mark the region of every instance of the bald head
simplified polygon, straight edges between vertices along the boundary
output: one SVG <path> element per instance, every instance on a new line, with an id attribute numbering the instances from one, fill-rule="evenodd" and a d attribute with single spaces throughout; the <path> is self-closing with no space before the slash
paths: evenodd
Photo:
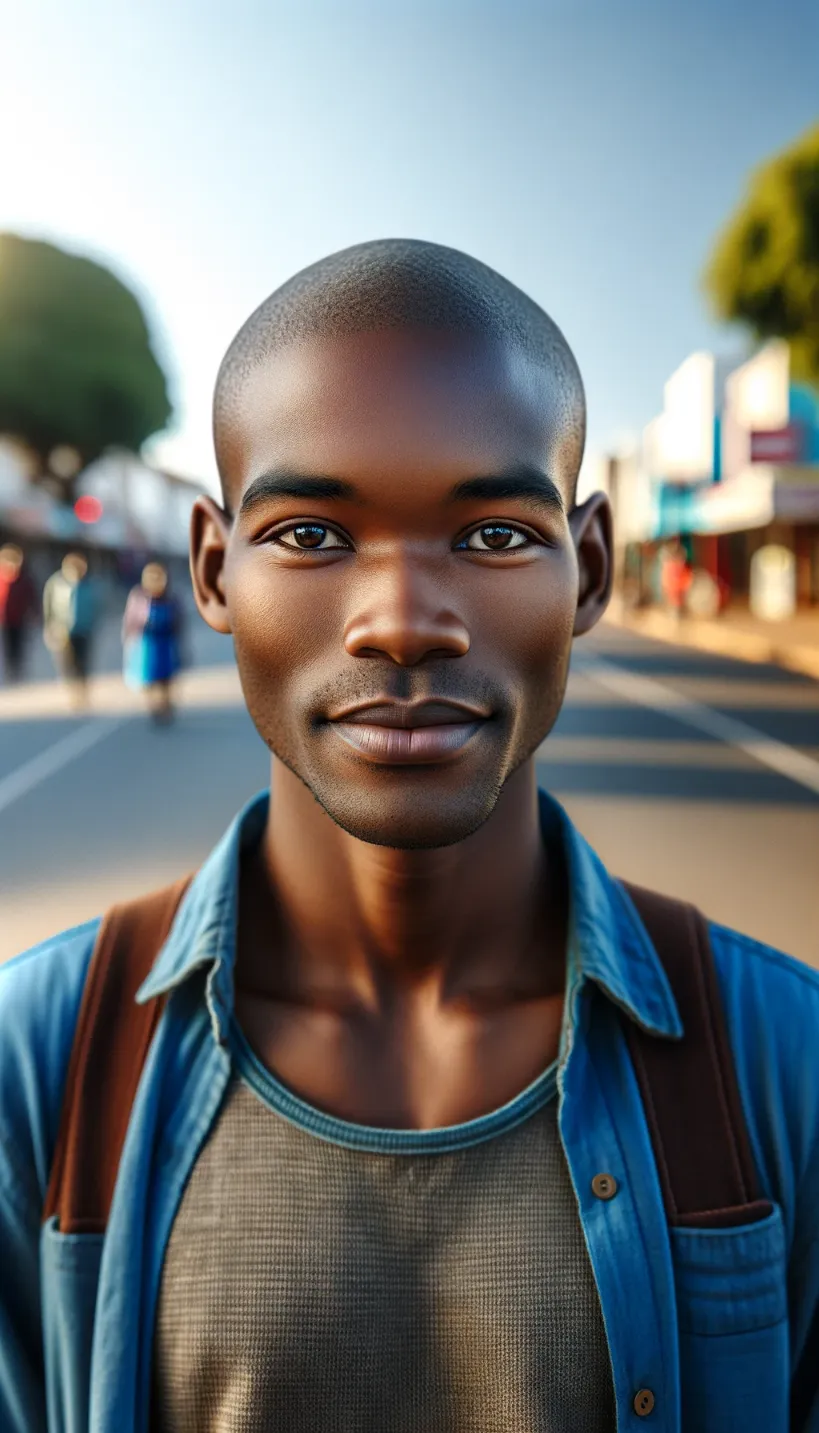
<path id="1" fill-rule="evenodd" d="M 513 346 L 550 372 L 558 393 L 559 419 L 575 483 L 585 440 L 585 395 L 577 363 L 560 329 L 532 299 L 492 269 L 460 251 L 421 241 L 396 239 L 368 242 L 333 254 L 293 276 L 258 307 L 235 336 L 220 366 L 214 397 L 214 441 L 223 487 L 225 482 L 224 447 L 231 425 L 240 420 L 242 395 L 248 378 L 279 349 L 312 338 L 327 338 L 388 329 L 429 329 L 466 334 Z"/>

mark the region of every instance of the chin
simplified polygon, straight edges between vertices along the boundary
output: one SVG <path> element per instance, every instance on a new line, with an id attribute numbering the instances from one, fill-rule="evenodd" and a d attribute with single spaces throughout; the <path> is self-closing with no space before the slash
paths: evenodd
<path id="1" fill-rule="evenodd" d="M 474 784 L 454 792 L 441 790 L 440 785 L 430 781 L 426 790 L 375 791 L 365 793 L 360 790 L 346 791 L 339 784 L 328 790 L 306 782 L 314 797 L 335 823 L 352 837 L 365 843 L 398 850 L 433 850 L 457 844 L 476 832 L 494 811 L 502 785 L 495 781 L 478 786 Z"/>

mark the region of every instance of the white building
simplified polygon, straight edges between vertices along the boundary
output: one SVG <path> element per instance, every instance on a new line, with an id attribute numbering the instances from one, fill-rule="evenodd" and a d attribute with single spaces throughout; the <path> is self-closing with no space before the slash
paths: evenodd
<path id="1" fill-rule="evenodd" d="M 779 340 L 766 345 L 745 362 L 717 358 L 707 353 L 692 353 L 665 384 L 663 412 L 645 428 L 638 467 L 643 475 L 627 479 L 642 495 L 642 504 L 625 500 L 625 487 L 616 507 L 620 540 L 642 547 L 642 557 L 650 558 L 661 540 L 684 534 L 694 564 L 704 567 L 738 597 L 747 593 L 752 560 L 761 546 L 775 544 L 790 550 L 796 565 L 798 601 L 819 604 L 819 398 L 809 386 L 791 381 L 789 347 Z"/>
<path id="2" fill-rule="evenodd" d="M 0 524 L 3 534 L 31 542 L 42 541 L 61 544 L 76 543 L 109 551 L 129 550 L 168 557 L 185 557 L 188 549 L 188 532 L 193 502 L 204 486 L 151 466 L 126 451 L 112 451 L 89 466 L 76 482 L 77 498 L 94 499 L 95 503 L 78 503 L 73 509 L 57 502 L 48 492 L 30 481 L 29 464 L 23 451 L 9 440 L 0 441 Z"/>

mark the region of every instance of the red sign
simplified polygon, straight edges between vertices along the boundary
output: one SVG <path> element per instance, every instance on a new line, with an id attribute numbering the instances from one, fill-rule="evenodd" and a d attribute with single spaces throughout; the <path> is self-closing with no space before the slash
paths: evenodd
<path id="1" fill-rule="evenodd" d="M 102 515 L 103 509 L 102 503 L 95 497 L 90 495 L 83 495 L 77 499 L 74 505 L 74 511 L 77 518 L 83 523 L 92 524 L 98 521 Z"/>
<path id="2" fill-rule="evenodd" d="M 798 463 L 802 457 L 804 449 L 803 432 L 800 424 L 791 423 L 785 427 L 776 430 L 752 431 L 750 435 L 750 462 L 774 464 Z"/>

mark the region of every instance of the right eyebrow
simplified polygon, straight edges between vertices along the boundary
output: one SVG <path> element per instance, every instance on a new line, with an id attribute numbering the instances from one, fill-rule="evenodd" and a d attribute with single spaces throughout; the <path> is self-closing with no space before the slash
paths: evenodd
<path id="1" fill-rule="evenodd" d="M 563 498 L 555 481 L 538 467 L 528 464 L 520 464 L 494 475 L 473 477 L 458 484 L 450 494 L 450 501 L 495 501 L 512 500 L 529 501 L 548 510 L 563 513 L 565 509 Z"/>
<path id="2" fill-rule="evenodd" d="M 351 484 L 339 479 L 315 475 L 308 475 L 286 472 L 264 473 L 252 481 L 243 495 L 239 507 L 239 515 L 244 515 L 253 508 L 268 500 L 282 498 L 334 500 L 344 499 L 353 501 L 357 495 Z"/>

